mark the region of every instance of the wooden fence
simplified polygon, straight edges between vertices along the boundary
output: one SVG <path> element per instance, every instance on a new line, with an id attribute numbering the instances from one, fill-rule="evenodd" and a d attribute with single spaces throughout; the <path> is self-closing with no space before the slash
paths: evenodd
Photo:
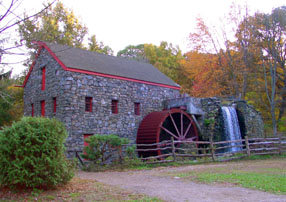
<path id="1" fill-rule="evenodd" d="M 136 147 L 139 148 L 145 148 L 143 149 L 137 149 L 136 152 L 157 152 L 158 155 L 147 157 L 138 157 L 147 163 L 157 163 L 178 161 L 187 159 L 194 160 L 198 159 L 203 158 L 207 161 L 226 161 L 245 157 L 253 155 L 278 154 L 286 153 L 286 137 L 282 138 L 248 138 L 247 136 L 243 139 L 228 141 L 213 142 L 212 140 L 208 141 L 182 141 L 174 140 L 166 141 L 154 144 L 137 144 Z"/>
<path id="2" fill-rule="evenodd" d="M 187 160 L 197 160 L 204 159 L 204 161 L 227 161 L 242 158 L 253 155 L 280 154 L 286 154 L 286 137 L 280 138 L 248 138 L 246 135 L 245 139 L 242 139 L 230 141 L 225 141 L 215 142 L 211 140 L 209 141 L 180 141 L 172 139 L 168 141 L 165 141 L 153 144 L 132 144 L 124 145 L 122 152 L 126 151 L 126 147 L 133 146 L 137 147 L 136 152 L 147 152 L 158 153 L 157 155 L 153 155 L 148 157 L 140 157 L 138 158 L 147 163 L 159 163 L 180 161 Z M 75 154 L 75 157 L 79 159 L 81 165 L 84 165 L 85 160 L 81 158 L 80 154 L 83 151 L 67 151 L 68 153 Z"/>

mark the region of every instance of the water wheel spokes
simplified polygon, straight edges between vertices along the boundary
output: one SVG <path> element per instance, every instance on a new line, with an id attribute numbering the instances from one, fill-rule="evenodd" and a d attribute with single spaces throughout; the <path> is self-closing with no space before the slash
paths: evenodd
<path id="1" fill-rule="evenodd" d="M 180 113 L 180 131 L 178 128 L 177 124 L 174 119 L 171 112 L 169 112 L 169 116 L 171 120 L 173 127 L 175 128 L 176 134 L 175 134 L 166 128 L 162 125 L 159 127 L 162 129 L 170 135 L 176 140 L 186 140 L 186 137 L 192 125 L 193 121 L 191 118 L 189 122 L 187 125 L 186 130 L 183 129 L 185 129 L 184 118 L 184 114 L 182 110 Z M 188 139 L 190 139 L 189 137 Z"/>
<path id="2" fill-rule="evenodd" d="M 172 109 L 167 111 L 153 112 L 149 114 L 144 118 L 139 127 L 137 137 L 137 141 L 136 139 L 137 144 L 150 144 L 159 143 L 165 141 L 169 142 L 173 138 L 178 141 L 193 141 L 198 139 L 198 134 L 197 130 L 196 125 L 191 116 L 184 111 L 180 109 Z M 158 151 L 154 152 L 139 152 L 139 156 L 150 156 L 161 155 L 162 153 L 166 153 L 171 152 L 168 150 L 164 150 L 164 152 L 161 152 L 161 149 L 166 145 L 157 145 Z"/>

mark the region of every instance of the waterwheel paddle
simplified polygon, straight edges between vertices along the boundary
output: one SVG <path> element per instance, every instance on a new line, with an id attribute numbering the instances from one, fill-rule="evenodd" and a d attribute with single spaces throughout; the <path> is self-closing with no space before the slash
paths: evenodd
<path id="1" fill-rule="evenodd" d="M 184 111 L 180 109 L 173 109 L 169 110 L 161 111 L 157 112 L 153 112 L 147 115 L 142 121 L 138 129 L 136 143 L 139 144 L 153 144 L 165 141 L 171 140 L 171 136 L 176 140 L 186 140 L 193 141 L 198 140 L 198 131 L 194 121 L 189 114 Z M 152 148 L 156 151 L 138 151 L 139 156 L 143 157 L 156 156 L 170 152 L 170 150 L 160 150 L 160 148 L 166 145 L 158 145 L 156 146 L 137 146 L 137 149 L 148 149 Z"/>

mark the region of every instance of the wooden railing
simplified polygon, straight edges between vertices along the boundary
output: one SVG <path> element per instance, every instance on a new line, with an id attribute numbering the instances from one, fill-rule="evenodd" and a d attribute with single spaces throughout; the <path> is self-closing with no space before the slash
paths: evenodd
<path id="1" fill-rule="evenodd" d="M 142 158 L 138 157 L 147 163 L 157 163 L 177 161 L 188 159 L 192 159 L 194 160 L 202 158 L 207 159 L 211 161 L 226 161 L 241 158 L 248 156 L 254 155 L 279 154 L 286 153 L 286 137 L 282 138 L 251 138 L 251 139 L 246 136 L 245 139 L 234 140 L 215 142 L 211 141 L 180 141 L 174 140 L 166 141 L 154 144 L 136 144 L 137 148 L 144 147 L 144 149 L 137 149 L 136 152 L 151 152 L 160 150 L 164 154 Z M 237 150 L 233 150 L 230 148 L 240 148 Z M 164 153 L 165 150 L 168 150 L 168 152 Z"/>
<path id="2" fill-rule="evenodd" d="M 144 157 L 140 157 L 138 158 L 147 163 L 161 163 L 178 161 L 182 161 L 187 159 L 194 160 L 204 159 L 204 161 L 225 161 L 242 158 L 253 155 L 280 154 L 286 154 L 286 137 L 280 138 L 248 138 L 246 135 L 245 139 L 242 139 L 230 141 L 225 141 L 215 142 L 211 140 L 209 141 L 180 141 L 172 139 L 168 141 L 165 141 L 153 144 L 133 144 L 123 145 L 123 154 L 128 146 L 136 146 L 136 152 L 148 152 L 161 151 L 162 154 L 154 156 Z M 83 151 L 66 151 L 74 153 L 76 158 L 77 158 L 82 166 L 85 160 L 81 158 L 80 154 Z M 232 151 L 231 147 L 232 148 L 240 148 L 236 151 Z M 236 143 L 236 145 L 232 145 L 231 143 Z"/>

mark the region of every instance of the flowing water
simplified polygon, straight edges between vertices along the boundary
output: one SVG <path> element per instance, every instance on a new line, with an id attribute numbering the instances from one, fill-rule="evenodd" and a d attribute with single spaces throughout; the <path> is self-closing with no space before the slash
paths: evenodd
<path id="1" fill-rule="evenodd" d="M 225 126 L 226 140 L 236 140 L 241 139 L 241 134 L 238 120 L 236 111 L 234 107 L 227 106 L 223 106 L 222 109 L 224 121 Z M 241 146 L 237 146 L 242 144 L 239 141 L 238 143 L 232 142 L 231 144 L 230 142 L 231 148 L 230 147 L 228 151 L 233 152 L 239 151 L 243 148 Z"/>

